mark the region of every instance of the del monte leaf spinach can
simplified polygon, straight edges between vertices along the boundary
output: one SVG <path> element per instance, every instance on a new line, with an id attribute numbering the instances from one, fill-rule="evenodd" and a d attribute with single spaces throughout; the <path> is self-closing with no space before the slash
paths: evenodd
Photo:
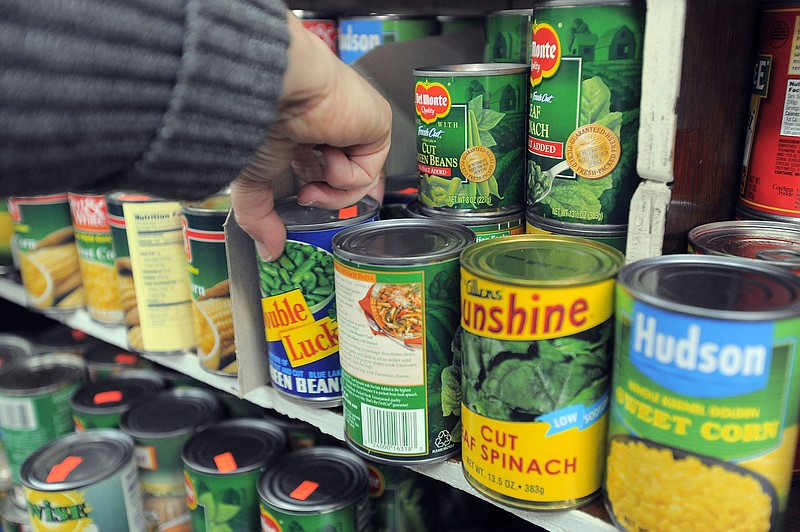
<path id="1" fill-rule="evenodd" d="M 624 261 L 622 253 L 607 245 L 576 237 L 548 235 L 521 235 L 483 241 L 467 248 L 461 255 L 461 331 L 458 344 L 463 405 L 461 411 L 463 427 L 462 466 L 468 483 L 491 498 L 513 506 L 541 510 L 551 510 L 577 507 L 590 501 L 600 491 L 608 414 L 614 278 Z"/>
<path id="2" fill-rule="evenodd" d="M 619 527 L 633 531 L 666 527 L 673 529 L 696 529 L 712 515 L 720 516 L 711 526 L 718 529 L 780 530 L 788 502 L 793 459 L 798 431 L 798 410 L 800 406 L 800 366 L 797 359 L 800 342 L 800 278 L 784 269 L 749 259 L 716 256 L 670 255 L 637 261 L 624 267 L 618 275 L 615 352 L 613 365 L 607 472 L 604 487 L 607 509 Z M 721 498 L 705 494 L 731 494 Z"/>
<path id="3" fill-rule="evenodd" d="M 459 404 L 460 389 L 454 378 L 452 339 L 458 324 L 458 256 L 475 238 L 475 234 L 464 226 L 450 222 L 419 219 L 377 221 L 351 228 L 336 235 L 333 242 L 343 388 L 343 400 L 346 442 L 355 452 L 372 460 L 392 464 L 414 464 L 441 461 L 457 453 L 460 441 Z"/>

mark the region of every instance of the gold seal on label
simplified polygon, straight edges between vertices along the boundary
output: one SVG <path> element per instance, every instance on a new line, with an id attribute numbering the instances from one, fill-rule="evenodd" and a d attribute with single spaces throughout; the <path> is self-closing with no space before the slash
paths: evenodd
<path id="1" fill-rule="evenodd" d="M 565 158 L 572 170 L 581 177 L 589 179 L 598 179 L 606 176 L 614 170 L 620 161 L 621 148 L 619 138 L 612 130 L 599 124 L 588 124 L 577 129 L 568 138 L 565 147 Z"/>
<path id="2" fill-rule="evenodd" d="M 494 174 L 496 166 L 496 158 L 493 152 L 488 148 L 484 146 L 474 146 L 464 151 L 461 156 L 459 162 L 459 168 L 464 177 L 473 182 L 482 182 L 487 180 Z"/>

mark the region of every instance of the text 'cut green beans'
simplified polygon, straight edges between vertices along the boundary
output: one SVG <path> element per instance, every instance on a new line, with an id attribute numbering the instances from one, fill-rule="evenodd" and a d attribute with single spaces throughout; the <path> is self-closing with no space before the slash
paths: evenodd
<path id="1" fill-rule="evenodd" d="M 333 258 L 331 254 L 323 249 L 307 244 L 289 240 L 286 244 L 284 253 L 275 262 L 267 262 L 259 260 L 259 276 L 261 293 L 262 297 L 268 297 L 299 289 L 302 293 L 309 307 L 313 307 L 327 299 L 333 292 Z"/>

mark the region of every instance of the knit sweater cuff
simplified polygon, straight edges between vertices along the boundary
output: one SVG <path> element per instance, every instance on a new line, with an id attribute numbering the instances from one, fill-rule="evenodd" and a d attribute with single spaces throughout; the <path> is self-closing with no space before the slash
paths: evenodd
<path id="1" fill-rule="evenodd" d="M 125 177 L 124 185 L 164 196 L 185 199 L 198 199 L 219 191 L 235 178 L 264 140 L 267 128 L 275 119 L 282 90 L 283 75 L 286 69 L 289 34 L 286 22 L 286 7 L 278 0 L 188 0 L 186 11 L 186 28 L 182 58 L 170 104 L 156 137 L 148 150 Z"/>

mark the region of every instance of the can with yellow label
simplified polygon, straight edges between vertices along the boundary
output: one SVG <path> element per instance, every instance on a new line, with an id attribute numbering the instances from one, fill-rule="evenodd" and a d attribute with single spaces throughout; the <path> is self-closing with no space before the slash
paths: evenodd
<path id="1" fill-rule="evenodd" d="M 552 235 L 519 235 L 483 241 L 470 246 L 461 254 L 461 332 L 453 347 L 461 355 L 462 389 L 462 465 L 467 481 L 481 493 L 509 505 L 536 510 L 554 510 L 577 507 L 589 502 L 600 492 L 609 408 L 609 366 L 612 346 L 614 277 L 625 261 L 621 252 L 608 245 L 576 237 Z"/>

